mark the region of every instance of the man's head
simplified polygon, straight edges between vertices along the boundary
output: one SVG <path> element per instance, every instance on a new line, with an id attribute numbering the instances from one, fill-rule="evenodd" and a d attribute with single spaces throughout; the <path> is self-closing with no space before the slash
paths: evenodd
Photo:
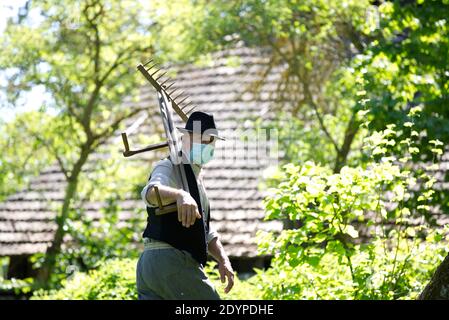
<path id="1" fill-rule="evenodd" d="M 183 151 L 188 157 L 191 163 L 202 165 L 208 162 L 213 158 L 216 138 L 209 136 L 204 136 L 200 134 L 192 133 L 184 133 L 182 137 L 182 147 Z"/>
<path id="2" fill-rule="evenodd" d="M 208 162 L 213 158 L 216 139 L 224 140 L 224 138 L 220 137 L 216 128 L 213 116 L 206 113 L 197 111 L 191 114 L 184 128 L 178 127 L 179 130 L 184 133 L 182 137 L 182 147 L 183 151 L 189 158 L 190 162 L 202 165 Z"/>

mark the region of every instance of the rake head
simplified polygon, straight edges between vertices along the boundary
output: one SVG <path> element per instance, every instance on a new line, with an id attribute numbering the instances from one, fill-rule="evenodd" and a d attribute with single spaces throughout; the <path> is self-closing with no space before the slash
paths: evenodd
<path id="1" fill-rule="evenodd" d="M 161 69 L 157 68 L 157 64 L 151 59 L 144 64 L 139 64 L 137 68 L 158 92 L 164 92 L 168 99 L 172 102 L 172 106 L 174 110 L 185 123 L 189 117 L 186 115 L 193 111 L 195 107 L 186 112 L 182 111 L 188 106 L 191 106 L 191 102 L 186 102 L 188 95 L 184 96 L 184 92 L 177 94 L 173 99 L 173 94 L 178 91 L 178 88 L 174 87 L 175 81 L 168 81 L 171 79 L 167 76 L 165 80 L 161 81 L 167 72 L 160 73 Z M 140 153 L 169 147 L 169 142 L 162 142 L 150 145 L 141 149 L 131 150 L 129 144 L 127 133 L 123 131 L 122 136 L 123 143 L 125 147 L 123 154 L 126 158 Z M 178 103 L 179 98 L 183 98 Z"/>
<path id="2" fill-rule="evenodd" d="M 171 78 L 167 78 L 161 82 L 158 82 L 165 76 L 167 72 L 162 72 L 156 77 L 154 76 L 162 70 L 158 68 L 154 71 L 152 69 L 158 65 L 151 59 L 144 64 L 138 64 L 137 68 L 151 84 L 157 91 L 164 91 L 168 98 L 172 101 L 172 105 L 174 110 L 182 120 L 186 122 L 188 118 L 187 114 L 188 114 L 196 107 L 194 107 L 185 113 L 186 106 L 190 104 L 190 102 L 184 105 L 188 96 L 183 97 L 181 101 L 176 101 L 184 95 L 184 92 L 182 92 L 173 97 L 173 94 L 178 91 L 178 88 L 172 86 L 176 83 L 174 81 L 169 84 L 168 83 Z M 153 64 L 148 68 L 145 67 L 151 63 Z M 148 72 L 151 70 L 152 73 Z"/>

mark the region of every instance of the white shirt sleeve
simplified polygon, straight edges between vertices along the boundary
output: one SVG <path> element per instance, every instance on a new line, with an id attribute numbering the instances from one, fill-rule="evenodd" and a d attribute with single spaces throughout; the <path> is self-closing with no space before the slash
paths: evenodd
<path id="1" fill-rule="evenodd" d="M 218 237 L 219 235 L 217 231 L 213 228 L 211 227 L 213 226 L 210 226 L 209 231 L 207 237 L 207 243 L 211 243 L 209 242 L 213 240 L 213 239 Z"/>
<path id="2" fill-rule="evenodd" d="M 150 189 L 153 187 L 148 184 L 143 188 L 143 190 L 141 192 L 141 196 L 146 206 L 151 207 L 156 207 L 156 206 L 150 203 L 149 202 L 146 197 L 147 194 L 149 190 Z"/>
<path id="3" fill-rule="evenodd" d="M 163 160 L 158 162 L 152 172 L 151 177 L 146 186 L 142 189 L 141 193 L 141 197 L 145 204 L 150 207 L 157 207 L 157 205 L 151 203 L 147 200 L 146 196 L 151 189 L 155 185 L 164 185 L 168 186 L 173 187 L 173 183 L 171 178 L 172 172 L 172 165 L 170 160 Z"/>

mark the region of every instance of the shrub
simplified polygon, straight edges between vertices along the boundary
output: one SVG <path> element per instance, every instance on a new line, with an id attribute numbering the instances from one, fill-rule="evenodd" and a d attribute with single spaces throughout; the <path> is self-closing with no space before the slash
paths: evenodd
<path id="1" fill-rule="evenodd" d="M 32 299 L 69 300 L 124 300 L 137 299 L 135 272 L 137 261 L 136 259 L 113 259 L 103 263 L 101 267 L 86 273 L 82 272 L 77 272 L 70 278 L 63 281 L 61 289 L 48 291 L 40 290 L 34 293 Z M 224 286 L 220 283 L 219 274 L 215 262 L 209 262 L 205 269 L 209 277 L 216 287 L 222 299 L 260 299 L 261 295 L 260 286 L 258 290 L 253 278 L 245 281 L 240 280 L 236 277 L 234 287 L 228 295 L 223 292 Z"/>
<path id="2" fill-rule="evenodd" d="M 62 281 L 62 288 L 58 290 L 52 290 L 48 291 L 40 290 L 35 292 L 32 299 L 59 300 L 112 300 L 137 299 L 137 293 L 135 287 L 135 269 L 136 261 L 133 259 L 113 259 L 103 263 L 101 267 L 95 270 L 91 270 L 87 273 L 81 272 L 77 272 L 70 278 Z"/>
<path id="3" fill-rule="evenodd" d="M 213 283 L 219 293 L 221 298 L 227 300 L 258 300 L 262 299 L 262 287 L 259 282 L 259 278 L 255 276 L 250 277 L 249 279 L 243 280 L 239 279 L 238 275 L 235 276 L 234 282 L 234 286 L 228 294 L 224 293 L 224 289 L 228 283 L 223 284 L 221 283 L 218 268 L 216 268 L 216 262 L 208 262 L 205 269 L 206 273 L 210 279 Z"/>
<path id="4" fill-rule="evenodd" d="M 346 166 L 337 174 L 325 167 L 307 161 L 304 165 L 286 164 L 281 171 L 279 184 L 265 200 L 267 213 L 266 220 L 275 219 L 296 221 L 299 228 L 284 230 L 278 235 L 268 232 L 257 232 L 260 252 L 273 255 L 272 268 L 266 272 L 259 271 L 260 282 L 263 286 L 263 299 L 392 299 L 415 298 L 430 278 L 433 270 L 443 259 L 447 252 L 447 238 L 442 242 L 447 230 L 441 229 L 432 230 L 423 218 L 429 209 L 428 203 L 433 195 L 432 186 L 436 179 L 416 169 L 410 161 L 417 148 L 414 144 L 413 118 L 419 113 L 419 108 L 413 108 L 403 129 L 397 131 L 394 125 L 389 125 L 386 130 L 375 133 L 366 139 L 366 148 L 371 160 L 365 165 L 352 168 Z M 400 154 L 391 151 L 396 144 L 395 138 L 407 130 L 411 136 L 399 141 Z M 431 147 L 435 154 L 441 154 L 440 143 L 435 140 Z M 412 195 L 418 189 L 418 198 Z M 366 233 L 361 238 L 359 231 Z"/>

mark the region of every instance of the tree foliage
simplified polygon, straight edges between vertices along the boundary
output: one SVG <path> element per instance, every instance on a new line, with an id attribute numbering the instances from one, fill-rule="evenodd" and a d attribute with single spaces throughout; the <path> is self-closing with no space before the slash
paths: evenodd
<path id="1" fill-rule="evenodd" d="M 370 41 L 370 35 L 366 35 L 366 29 L 372 29 L 372 21 L 366 19 L 368 1 L 351 1 L 325 1 L 211 1 L 206 2 L 174 1 L 169 3 L 161 14 L 161 20 L 177 26 L 168 29 L 171 35 L 184 39 L 181 43 L 162 43 L 163 48 L 170 49 L 183 57 L 192 59 L 218 49 L 234 47 L 240 45 L 266 49 L 267 63 L 260 73 L 260 78 L 247 88 L 257 96 L 264 85 L 273 83 L 276 87 L 269 98 L 277 102 L 273 106 L 273 111 L 282 112 L 288 118 L 298 118 L 308 123 L 308 127 L 318 127 L 323 149 L 330 150 L 330 154 L 326 158 L 336 171 L 345 163 L 358 130 L 358 124 L 354 118 L 358 107 L 354 94 L 355 76 L 341 70 L 351 62 L 351 58 L 357 53 L 361 53 L 366 42 Z M 298 130 L 303 130 L 304 126 L 298 123 L 299 127 L 291 128 L 283 136 L 289 135 Z M 285 161 L 290 161 L 298 158 L 298 153 L 286 154 Z M 185 19 L 193 9 L 197 13 L 194 19 Z M 273 79 L 269 74 L 274 71 L 279 74 L 279 78 Z M 333 121 L 328 122 L 328 118 L 338 118 L 336 127 Z M 180 6 L 189 8 L 186 10 L 179 10 Z M 277 126 L 281 131 L 283 126 Z"/>
<path id="2" fill-rule="evenodd" d="M 40 276 L 43 283 L 49 283 L 67 228 L 66 221 L 74 211 L 74 202 L 78 196 L 80 175 L 90 155 L 106 142 L 122 124 L 124 120 L 142 111 L 143 107 L 125 108 L 121 106 L 126 96 L 133 97 L 135 103 L 141 82 L 134 70 L 135 65 L 143 56 L 151 53 L 154 39 L 150 32 L 151 26 L 148 22 L 148 15 L 140 3 L 131 1 L 112 1 L 92 0 L 80 2 L 68 0 L 63 2 L 47 0 L 45 1 L 32 1 L 27 4 L 28 13 L 16 19 L 10 20 L 0 41 L 4 50 L 0 59 L 0 68 L 8 78 L 6 92 L 10 103 L 14 104 L 23 93 L 35 86 L 41 86 L 53 97 L 49 104 L 58 114 L 46 128 L 40 128 L 24 123 L 22 129 L 32 140 L 46 147 L 57 162 L 66 179 L 67 184 L 61 206 L 58 208 L 57 227 L 53 241 L 46 253 Z"/>
<path id="3" fill-rule="evenodd" d="M 404 3 L 400 1 L 382 3 L 379 9 L 380 23 L 378 31 L 382 37 L 370 44 L 364 53 L 363 62 L 360 66 L 363 70 L 366 78 L 365 87 L 370 99 L 369 106 L 373 111 L 374 116 L 372 124 L 373 128 L 381 128 L 386 123 L 397 122 L 402 120 L 411 107 L 418 105 L 423 108 L 420 119 L 416 124 L 416 131 L 425 133 L 420 139 L 423 145 L 434 139 L 439 139 L 445 144 L 448 140 L 448 111 L 446 107 L 449 97 L 449 75 L 447 71 L 449 67 L 449 28 L 447 20 L 449 5 L 447 1 L 415 1 Z M 424 148 L 425 153 L 432 159 L 433 154 Z"/>
<path id="4" fill-rule="evenodd" d="M 43 130 L 51 121 L 52 117 L 44 113 L 38 112 L 27 112 L 16 116 L 14 120 L 10 122 L 0 123 L 0 147 L 2 151 L 0 158 L 0 201 L 4 199 L 9 195 L 27 186 L 31 177 L 38 175 L 40 171 L 55 159 L 42 145 L 39 141 L 32 139 L 24 129 L 24 123 L 32 130 Z M 25 141 L 29 143 L 22 143 Z"/>
<path id="5" fill-rule="evenodd" d="M 411 155 L 416 152 L 415 142 L 410 139 L 400 140 L 401 154 L 396 153 L 392 147 L 396 144 L 396 138 L 414 124 L 408 121 L 402 129 L 392 124 L 382 131 L 376 132 L 365 139 L 365 147 L 370 159 L 364 166 L 343 167 L 340 173 L 333 173 L 327 168 L 308 162 L 302 165 L 286 164 L 277 179 L 278 186 L 266 200 L 267 220 L 282 219 L 299 220 L 299 226 L 294 229 L 281 231 L 280 235 L 259 231 L 261 253 L 272 253 L 274 257 L 272 269 L 266 273 L 271 281 L 264 281 L 264 297 L 272 299 L 386 299 L 415 298 L 424 287 L 436 265 L 442 261 L 447 252 L 448 230 L 432 228 L 425 222 L 423 212 L 429 210 L 429 202 L 434 192 L 432 188 L 435 179 L 422 171 L 413 172 L 414 168 Z M 429 149 L 437 155 L 441 150 L 441 143 L 435 140 Z M 418 117 L 420 108 L 413 108 L 408 115 L 412 120 Z M 409 200 L 420 184 L 418 203 Z"/>

